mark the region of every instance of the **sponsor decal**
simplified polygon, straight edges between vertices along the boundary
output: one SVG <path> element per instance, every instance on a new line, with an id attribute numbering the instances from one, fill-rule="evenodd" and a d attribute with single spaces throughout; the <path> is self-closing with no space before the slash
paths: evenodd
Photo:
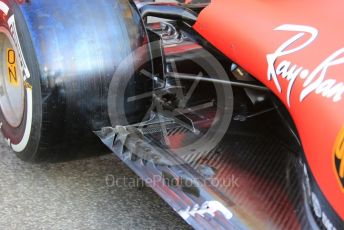
<path id="1" fill-rule="evenodd" d="M 339 179 L 339 183 L 341 187 L 343 192 L 344 192 L 344 126 L 340 131 L 336 139 L 333 151 L 334 155 L 334 160 L 335 172 L 338 179 Z"/>
<path id="2" fill-rule="evenodd" d="M 308 69 L 300 65 L 293 63 L 287 59 L 287 56 L 291 54 L 296 53 L 304 49 L 313 43 L 316 39 L 318 35 L 318 29 L 309 26 L 285 24 L 274 29 L 278 31 L 282 31 L 297 32 L 297 34 L 293 36 L 276 49 L 276 52 L 266 55 L 268 66 L 267 76 L 269 81 L 273 81 L 279 93 L 282 93 L 283 90 L 280 83 L 281 79 L 288 81 L 287 96 L 287 102 L 290 107 L 291 101 L 291 95 L 295 83 L 297 79 L 301 79 L 303 82 L 302 89 L 299 98 L 300 102 L 304 101 L 307 96 L 311 94 L 316 94 L 336 102 L 341 102 L 344 91 L 344 83 L 328 77 L 327 74 L 330 69 L 336 66 L 344 63 L 344 48 L 335 51 L 327 57 L 317 66 L 313 69 Z M 277 66 L 276 64 L 277 60 L 281 60 Z"/>

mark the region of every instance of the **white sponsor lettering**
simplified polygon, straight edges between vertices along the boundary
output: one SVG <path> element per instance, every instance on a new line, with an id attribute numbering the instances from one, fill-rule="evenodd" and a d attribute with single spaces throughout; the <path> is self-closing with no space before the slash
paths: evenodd
<path id="1" fill-rule="evenodd" d="M 334 52 L 322 62 L 313 70 L 310 70 L 303 67 L 285 59 L 283 60 L 276 66 L 276 61 L 280 58 L 297 52 L 305 48 L 315 41 L 318 35 L 318 30 L 312 27 L 299 25 L 291 25 L 287 24 L 276 28 L 274 30 L 298 32 L 298 33 L 285 42 L 279 47 L 278 47 L 274 53 L 267 55 L 268 71 L 268 80 L 273 80 L 278 91 L 278 92 L 282 93 L 282 88 L 280 82 L 280 78 L 284 79 L 288 81 L 287 98 L 287 102 L 290 107 L 291 100 L 291 94 L 295 83 L 298 78 L 304 80 L 302 87 L 303 87 L 299 97 L 299 101 L 302 102 L 306 97 L 312 93 L 314 93 L 330 99 L 334 102 L 338 102 L 342 100 L 342 96 L 344 92 L 344 83 L 333 79 L 327 78 L 327 74 L 330 68 L 344 63 L 344 47 Z M 310 37 L 299 46 L 292 46 L 301 39 L 305 40 L 306 34 Z M 291 46 L 293 47 L 288 49 Z"/>
<path id="2" fill-rule="evenodd" d="M 20 61 L 21 71 L 22 69 L 24 81 L 30 78 L 30 73 L 27 66 L 26 62 L 24 58 L 21 46 L 19 40 L 18 34 L 16 29 L 16 25 L 14 15 L 13 15 L 8 19 L 8 23 L 12 37 L 14 41 L 17 51 L 18 56 Z"/>
<path id="3" fill-rule="evenodd" d="M 0 1 L 0 11 L 2 11 L 6 16 L 8 14 L 9 10 L 9 8 L 4 2 Z"/>

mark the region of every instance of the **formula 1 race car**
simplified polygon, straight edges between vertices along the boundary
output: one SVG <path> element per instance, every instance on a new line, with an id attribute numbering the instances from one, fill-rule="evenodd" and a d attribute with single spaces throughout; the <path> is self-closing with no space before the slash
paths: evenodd
<path id="1" fill-rule="evenodd" d="M 0 126 L 4 137 L 18 157 L 26 161 L 38 161 L 51 159 L 53 154 L 62 154 L 74 146 L 81 151 L 86 134 L 94 134 L 150 186 L 183 218 L 196 229 L 297 229 L 344 229 L 344 44 L 339 37 L 344 36 L 342 2 L 337 0 L 313 1 L 203 0 L 164 2 L 122 0 L 100 0 L 94 1 L 72 0 L 0 0 L 0 107 Z"/>

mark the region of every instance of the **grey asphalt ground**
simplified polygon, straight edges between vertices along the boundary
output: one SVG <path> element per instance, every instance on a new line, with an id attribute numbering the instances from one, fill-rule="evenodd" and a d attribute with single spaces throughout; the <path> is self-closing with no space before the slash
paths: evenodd
<path id="1" fill-rule="evenodd" d="M 99 229 L 103 230 L 110 229 L 186 229 L 190 228 L 183 220 L 148 187 L 138 186 L 132 181 L 139 181 L 137 177 L 123 164 L 112 155 L 106 155 L 68 162 L 56 163 L 33 164 L 22 162 L 11 152 L 0 135 L 0 229 Z"/>

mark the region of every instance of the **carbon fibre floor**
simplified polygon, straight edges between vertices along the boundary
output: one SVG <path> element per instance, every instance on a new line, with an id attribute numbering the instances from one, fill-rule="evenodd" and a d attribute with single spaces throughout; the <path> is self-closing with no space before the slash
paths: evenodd
<path id="1" fill-rule="evenodd" d="M 190 154 L 182 157 L 184 161 L 208 183 L 213 187 L 215 192 L 220 194 L 226 198 L 237 216 L 240 216 L 243 220 L 256 228 L 292 229 L 303 228 L 309 228 L 305 213 L 301 178 L 297 175 L 302 168 L 294 154 L 289 151 L 274 135 L 275 135 L 266 125 L 264 116 L 246 122 L 233 121 L 229 129 L 217 147 L 206 153 L 203 153 L 202 156 Z M 187 140 L 191 134 L 187 129 L 176 128 L 169 131 L 169 138 L 172 139 Z"/>
<path id="2" fill-rule="evenodd" d="M 307 229 L 311 228 L 304 203 L 301 177 L 302 167 L 294 153 L 277 138 L 277 134 L 269 126 L 266 121 L 270 121 L 275 113 L 264 115 L 245 121 L 232 121 L 229 128 L 219 144 L 214 148 L 200 154 L 183 154 L 175 145 L 183 146 L 196 139 L 195 134 L 185 127 L 169 125 L 164 128 L 168 136 L 164 136 L 161 129 L 151 127 L 146 133 L 145 140 L 149 146 L 176 157 L 179 163 L 169 165 L 156 163 L 150 164 L 137 157 L 132 157 L 136 153 L 122 157 L 129 152 L 126 148 L 118 149 L 121 144 L 118 140 L 118 134 L 111 139 L 102 137 L 103 141 L 137 173 L 144 179 L 151 178 L 158 175 L 164 177 L 166 184 L 150 184 L 166 201 L 194 227 L 200 229 L 204 227 L 215 227 L 235 229 Z M 192 209 L 202 212 L 200 208 L 205 201 L 221 200 L 222 204 L 234 214 L 230 221 L 223 218 L 224 213 L 220 214 L 213 214 L 208 210 L 206 215 L 190 215 Z M 166 183 L 166 178 L 172 180 L 176 180 L 175 183 Z M 167 139 L 170 145 L 165 145 Z M 185 215 L 185 209 L 189 214 Z"/>

